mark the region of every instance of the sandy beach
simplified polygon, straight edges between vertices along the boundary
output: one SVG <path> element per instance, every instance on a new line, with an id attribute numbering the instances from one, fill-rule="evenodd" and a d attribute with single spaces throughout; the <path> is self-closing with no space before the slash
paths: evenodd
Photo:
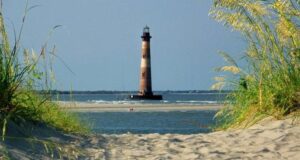
<path id="1" fill-rule="evenodd" d="M 99 158 L 108 159 L 176 159 L 181 160 L 204 159 L 261 159 L 265 160 L 268 159 L 272 160 L 279 159 L 288 159 L 295 160 L 300 158 L 300 125 L 292 125 L 292 119 L 276 121 L 267 118 L 266 120 L 245 130 L 224 131 L 207 134 L 181 135 L 171 134 L 161 135 L 157 134 L 137 135 L 128 134 L 116 136 L 101 136 L 101 140 L 97 137 L 92 137 L 89 141 L 90 146 L 98 146 L 102 144 L 103 149 L 100 153 L 98 150 Z"/>
<path id="2" fill-rule="evenodd" d="M 14 159 L 28 160 L 29 159 L 60 159 L 62 158 L 92 160 L 98 159 L 111 160 L 147 159 L 154 160 L 176 160 L 221 159 L 251 159 L 259 160 L 288 159 L 295 160 L 300 158 L 300 120 L 288 118 L 284 120 L 277 120 L 270 117 L 263 120 L 249 128 L 198 134 L 159 134 L 155 133 L 149 134 L 94 134 L 84 135 L 65 134 L 43 125 L 36 125 L 26 124 L 21 128 L 14 124 L 9 124 L 8 131 L 8 137 L 5 142 L 0 141 L 0 159 L 4 157 L 2 150 Z M 57 102 L 64 108 L 70 111 L 81 112 L 105 112 L 124 111 L 128 112 L 130 108 L 134 108 L 134 111 L 167 111 L 200 110 L 219 110 L 224 106 L 218 105 L 207 105 L 203 106 L 199 105 L 147 104 L 104 104 L 82 103 Z M 45 144 L 55 144 L 50 151 L 51 145 L 46 147 Z M 32 137 L 36 137 L 37 141 L 30 139 Z"/>
<path id="3" fill-rule="evenodd" d="M 267 118 L 255 125 L 247 129 L 242 129 L 227 131 L 222 131 L 205 134 L 193 134 L 189 135 L 171 134 L 133 134 L 111 135 L 96 135 L 80 136 L 63 134 L 46 127 L 27 127 L 30 134 L 37 137 L 41 140 L 50 140 L 56 143 L 56 147 L 60 150 L 60 154 L 54 154 L 54 159 L 65 158 L 94 160 L 94 159 L 117 160 L 139 159 L 162 160 L 167 160 L 171 159 L 178 160 L 218 159 L 222 160 L 226 159 L 281 160 L 297 160 L 300 156 L 300 126 L 299 121 L 293 121 L 292 119 L 280 120 L 275 120 L 271 118 Z M 33 143 L 29 143 L 21 139 L 9 139 L 4 142 L 0 142 L 0 149 L 6 148 L 6 152 L 14 159 L 20 159 L 24 160 L 31 159 L 51 159 L 51 152 L 47 152 L 43 144 Z M 9 128 L 9 132 L 13 133 L 15 137 L 24 136 L 24 133 L 17 132 L 16 127 L 13 126 Z"/>
<path id="4" fill-rule="evenodd" d="M 298 160 L 300 157 L 300 120 L 296 119 L 288 118 L 284 120 L 279 120 L 269 117 L 246 129 L 239 129 L 198 134 L 159 134 L 155 133 L 149 134 L 115 134 L 111 135 L 107 134 L 93 134 L 83 135 L 65 134 L 45 125 L 34 125 L 26 123 L 21 125 L 10 123 L 7 129 L 7 136 L 5 141 L 0 141 L 0 159 L 5 158 L 6 155 L 14 159 L 26 160 L 35 159 L 57 159 L 110 160 L 149 159 L 150 160 L 193 160 L 204 159 L 221 160 L 226 159 L 275 160 Z M 97 112 L 108 111 L 128 111 L 128 107 L 134 107 L 136 111 L 154 111 L 193 110 L 205 110 L 210 109 L 217 110 L 223 106 L 201 106 L 171 105 L 137 105 L 126 104 L 122 105 L 118 104 L 98 104 L 76 103 L 76 105 L 69 103 L 64 103 L 63 107 L 73 111 L 93 111 Z"/>
<path id="5" fill-rule="evenodd" d="M 197 105 L 177 104 L 135 104 L 104 104 L 90 103 L 80 102 L 56 102 L 65 109 L 72 111 L 79 112 L 126 112 L 130 110 L 131 109 L 136 112 L 143 111 L 149 111 L 153 112 L 158 111 L 180 111 L 199 110 L 218 110 L 222 108 L 224 106 L 220 105 L 214 105 L 216 104 L 207 105 Z"/>

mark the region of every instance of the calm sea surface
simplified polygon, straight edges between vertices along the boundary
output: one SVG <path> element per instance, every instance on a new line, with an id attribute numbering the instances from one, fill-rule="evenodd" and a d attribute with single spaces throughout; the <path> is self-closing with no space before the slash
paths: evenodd
<path id="1" fill-rule="evenodd" d="M 158 112 L 90 112 L 78 113 L 82 120 L 88 122 L 91 126 L 92 131 L 97 133 L 112 134 L 121 134 L 129 132 L 135 134 L 156 133 L 165 134 L 167 133 L 184 134 L 205 133 L 210 132 L 210 128 L 214 123 L 213 117 L 216 111 L 180 111 Z M 91 94 L 86 94 L 60 95 L 60 100 L 65 101 L 74 101 L 91 103 L 102 104 L 173 104 L 196 105 L 219 104 L 223 102 L 226 95 L 225 93 L 191 93 L 171 92 L 173 93 L 165 92 L 157 93 L 162 94 L 164 99 L 160 101 L 133 101 L 126 98 L 130 95 L 127 93 Z"/>
<path id="2" fill-rule="evenodd" d="M 213 117 L 216 111 L 188 111 L 184 112 L 172 111 L 170 112 L 98 112 L 78 113 L 81 118 L 91 124 L 92 131 L 96 133 L 115 134 L 121 134 L 129 132 L 135 134 L 158 133 L 162 134 L 171 133 L 182 134 L 205 133 L 209 132 L 210 130 L 209 126 L 213 125 L 214 123 Z"/>

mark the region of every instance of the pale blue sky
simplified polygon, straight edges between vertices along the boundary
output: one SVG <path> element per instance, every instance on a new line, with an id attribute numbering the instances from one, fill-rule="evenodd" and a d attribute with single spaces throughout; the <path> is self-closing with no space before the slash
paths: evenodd
<path id="1" fill-rule="evenodd" d="M 151 43 L 153 90 L 188 90 L 209 89 L 213 83 L 213 79 L 218 73 L 214 72 L 214 68 L 224 64 L 222 59 L 217 52 L 221 50 L 231 53 L 237 58 L 242 53 L 245 45 L 243 37 L 218 23 L 207 15 L 212 4 L 212 0 L 85 0 L 29 0 L 30 6 L 41 5 L 30 11 L 24 29 L 22 42 L 24 47 L 38 50 L 45 40 L 50 29 L 56 25 L 64 25 L 51 36 L 50 45 L 55 44 L 57 48 L 57 53 L 65 61 L 75 74 L 68 71 L 58 60 L 55 65 L 57 84 L 58 89 L 70 90 L 71 86 L 75 90 L 137 90 L 139 82 L 139 72 L 142 28 L 146 25 L 150 26 L 150 32 L 152 36 Z M 25 5 L 25 0 L 4 0 L 5 15 L 9 33 L 13 30 L 12 24 L 18 29 L 20 24 Z"/>

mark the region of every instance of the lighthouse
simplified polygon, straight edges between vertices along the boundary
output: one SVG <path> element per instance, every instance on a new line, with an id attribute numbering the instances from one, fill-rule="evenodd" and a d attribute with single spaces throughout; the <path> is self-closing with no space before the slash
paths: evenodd
<path id="1" fill-rule="evenodd" d="M 141 36 L 142 40 L 141 62 L 140 69 L 140 80 L 139 91 L 138 95 L 131 95 L 130 97 L 131 99 L 148 100 L 162 100 L 162 96 L 160 95 L 154 95 L 152 91 L 152 85 L 151 68 L 151 64 L 150 45 L 150 39 L 152 38 L 150 34 L 150 29 L 147 25 L 143 30 L 143 35 Z"/>

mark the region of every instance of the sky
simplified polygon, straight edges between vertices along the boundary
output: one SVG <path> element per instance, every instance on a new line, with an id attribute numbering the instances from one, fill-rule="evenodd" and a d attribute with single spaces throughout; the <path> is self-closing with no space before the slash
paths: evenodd
<path id="1" fill-rule="evenodd" d="M 63 90 L 138 90 L 141 53 L 141 36 L 144 25 L 148 25 L 152 36 L 151 45 L 152 85 L 154 90 L 208 90 L 214 82 L 213 78 L 219 74 L 213 69 L 225 64 L 217 51 L 226 51 L 234 57 L 239 58 L 245 47 L 245 42 L 242 36 L 212 19 L 209 15 L 209 11 L 212 5 L 212 0 L 104 0 L 29 0 L 29 6 L 39 5 L 28 12 L 22 36 L 22 47 L 34 49 L 38 51 L 46 40 L 49 32 L 55 25 L 63 25 L 50 36 L 48 47 L 56 45 L 56 53 L 67 65 L 72 71 L 71 73 L 58 58 L 54 64 L 56 80 L 56 89 Z M 13 31 L 20 28 L 26 2 L 25 0 L 4 0 L 3 5 L 5 22 L 11 39 L 13 38 Z"/>

